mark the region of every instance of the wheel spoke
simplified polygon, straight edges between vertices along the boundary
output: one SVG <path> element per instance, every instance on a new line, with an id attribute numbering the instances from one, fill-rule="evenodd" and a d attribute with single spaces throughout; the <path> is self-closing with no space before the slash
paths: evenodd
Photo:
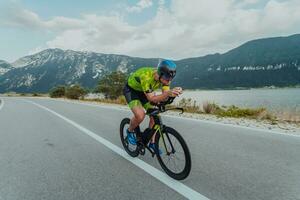
<path id="1" fill-rule="evenodd" d="M 170 155 L 162 156 L 161 157 L 162 161 L 165 162 L 166 167 L 167 167 L 174 173 L 180 173 L 184 169 L 186 158 L 185 160 L 185 155 L 184 153 L 181 145 L 177 138 L 173 135 L 172 134 L 168 134 L 169 138 L 167 137 L 164 138 L 165 139 L 166 145 L 167 150 L 172 150 L 172 146 L 173 146 L 175 153 L 169 152 L 171 153 Z M 162 145 L 163 145 L 163 142 L 161 142 L 163 139 L 162 137 L 160 141 Z M 165 136 L 167 133 L 164 134 L 164 135 Z"/>
<path id="2" fill-rule="evenodd" d="M 167 158 L 167 163 L 165 164 L 169 164 L 170 160 L 169 155 Z"/>
<path id="3" fill-rule="evenodd" d="M 177 166 L 175 160 L 176 159 L 172 159 L 174 164 L 175 171 L 177 171 Z"/>
<path id="4" fill-rule="evenodd" d="M 181 159 L 175 155 L 174 154 L 174 158 L 175 158 L 180 161 L 185 161 L 185 159 Z"/>

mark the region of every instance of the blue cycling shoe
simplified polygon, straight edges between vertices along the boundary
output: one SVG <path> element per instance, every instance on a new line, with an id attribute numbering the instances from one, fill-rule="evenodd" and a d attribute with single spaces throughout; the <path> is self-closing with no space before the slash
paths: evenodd
<path id="1" fill-rule="evenodd" d="M 155 152 L 160 154 L 159 155 L 163 154 L 161 153 L 163 152 L 159 149 L 158 148 L 158 152 L 156 152 L 156 148 L 155 143 L 151 143 L 151 141 L 148 146 L 148 147 L 154 151 Z"/>
<path id="2" fill-rule="evenodd" d="M 130 144 L 135 145 L 137 144 L 137 142 L 134 132 L 130 132 L 127 128 L 126 132 L 127 134 L 127 139 Z"/>

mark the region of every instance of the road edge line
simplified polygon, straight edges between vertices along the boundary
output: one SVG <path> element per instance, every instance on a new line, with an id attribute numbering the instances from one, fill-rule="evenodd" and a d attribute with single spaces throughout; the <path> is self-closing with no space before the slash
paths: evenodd
<path id="1" fill-rule="evenodd" d="M 64 120 L 75 127 L 105 146 L 111 150 L 132 163 L 152 176 L 183 196 L 189 199 L 205 200 L 209 200 L 208 198 L 194 190 L 190 188 L 182 183 L 171 178 L 164 173 L 154 167 L 143 161 L 137 158 L 133 158 L 128 155 L 124 150 L 112 143 L 93 132 L 89 130 L 75 122 L 46 107 L 29 100 L 24 100 L 39 107 L 51 113 Z"/>

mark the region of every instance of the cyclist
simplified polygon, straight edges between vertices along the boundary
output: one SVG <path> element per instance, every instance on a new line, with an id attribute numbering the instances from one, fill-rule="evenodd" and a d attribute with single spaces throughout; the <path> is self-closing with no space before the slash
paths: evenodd
<path id="1" fill-rule="evenodd" d="M 176 65 L 173 61 L 169 60 L 163 60 L 158 64 L 157 69 L 150 67 L 144 67 L 139 69 L 130 75 L 126 84 L 123 91 L 124 95 L 129 106 L 134 115 L 133 116 L 130 121 L 130 125 L 127 131 L 127 137 L 129 143 L 135 145 L 137 142 L 134 132 L 135 128 L 144 120 L 147 109 L 152 107 L 151 103 L 158 103 L 166 100 L 170 97 L 175 97 L 182 93 L 182 87 L 177 87 L 170 89 L 171 80 L 175 77 L 176 73 Z M 154 140 L 155 138 L 155 134 L 149 143 L 149 147 L 155 150 Z M 154 124 L 154 119 L 150 117 L 149 127 L 152 128 Z M 154 91 L 160 88 L 162 89 L 162 93 L 157 96 Z"/>

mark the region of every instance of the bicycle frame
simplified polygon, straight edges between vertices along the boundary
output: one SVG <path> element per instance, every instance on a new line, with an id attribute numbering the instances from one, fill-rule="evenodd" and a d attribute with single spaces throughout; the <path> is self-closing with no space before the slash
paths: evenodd
<path id="1" fill-rule="evenodd" d="M 166 102 L 161 103 L 158 105 L 156 106 L 158 107 L 147 111 L 148 115 L 154 119 L 154 124 L 152 128 L 155 131 L 153 135 L 159 133 L 162 138 L 163 144 L 166 151 L 164 151 L 168 153 L 166 154 L 169 155 L 172 153 L 175 153 L 175 151 L 172 143 L 168 134 L 165 134 L 171 146 L 172 150 L 170 153 L 167 148 L 166 142 L 163 131 L 164 130 L 166 126 L 162 123 L 162 119 L 161 118 L 160 113 L 165 112 L 169 110 L 180 110 L 182 114 L 184 112 L 183 108 L 176 107 L 174 108 L 170 108 L 166 109 L 165 105 L 170 104 L 172 103 L 175 98 L 176 97 L 171 97 L 173 98 L 169 98 Z M 152 154 L 153 157 L 156 154 L 152 150 L 145 145 L 146 149 L 148 149 Z M 138 125 L 137 131 L 140 133 L 140 130 Z"/>
<path id="2" fill-rule="evenodd" d="M 154 134 L 153 135 L 157 134 L 158 132 L 160 135 L 160 136 L 162 139 L 165 150 L 166 153 L 167 151 L 167 155 L 171 155 L 170 154 L 175 152 L 173 145 L 168 135 L 169 134 L 165 134 L 171 146 L 172 150 L 171 152 L 168 151 L 164 135 L 162 130 L 166 127 L 165 126 L 162 122 L 162 120 L 159 114 L 157 115 L 152 115 L 153 118 L 155 123 L 154 124 L 153 130 L 155 130 Z"/>

